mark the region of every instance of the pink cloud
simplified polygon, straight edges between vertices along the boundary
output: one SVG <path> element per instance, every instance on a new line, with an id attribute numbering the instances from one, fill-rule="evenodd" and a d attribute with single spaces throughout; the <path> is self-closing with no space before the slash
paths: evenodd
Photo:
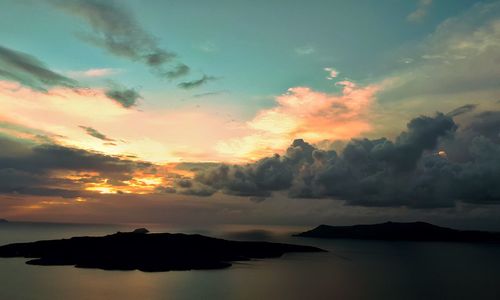
<path id="1" fill-rule="evenodd" d="M 376 85 L 360 87 L 349 81 L 342 81 L 336 84 L 343 86 L 342 93 L 338 95 L 315 91 L 308 87 L 297 87 L 289 89 L 287 93 L 276 98 L 277 106 L 260 111 L 247 125 L 249 132 L 246 136 L 218 143 L 218 150 L 224 153 L 235 152 L 240 156 L 254 159 L 277 152 L 281 152 L 293 139 L 303 138 L 310 142 L 318 142 L 324 140 L 348 140 L 372 129 L 369 115 L 370 109 L 375 99 L 375 95 L 380 87 Z"/>
<path id="2" fill-rule="evenodd" d="M 323 69 L 325 70 L 324 71 L 328 72 L 328 76 L 327 79 L 329 80 L 333 80 L 333 78 L 336 78 L 339 74 L 340 73 L 336 70 L 332 68 L 328 67 L 327 67 Z"/>
<path id="3" fill-rule="evenodd" d="M 71 71 L 67 72 L 70 77 L 79 78 L 95 78 L 109 76 L 115 74 L 119 72 L 119 70 L 110 68 L 93 68 L 95 69 L 91 69 L 80 71 Z"/>

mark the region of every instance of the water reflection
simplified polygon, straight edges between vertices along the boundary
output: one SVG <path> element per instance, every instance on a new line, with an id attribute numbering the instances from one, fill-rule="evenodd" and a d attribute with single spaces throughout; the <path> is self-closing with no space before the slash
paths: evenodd
<path id="1" fill-rule="evenodd" d="M 497 282 L 500 277 L 500 247 L 493 245 L 441 243 L 389 242 L 342 240 L 324 240 L 290 237 L 287 233 L 297 231 L 296 228 L 281 228 L 224 226 L 209 230 L 213 235 L 243 239 L 269 240 L 310 245 L 328 249 L 330 253 L 304 253 L 288 254 L 280 259 L 270 259 L 239 263 L 227 270 L 148 273 L 137 271 L 108 271 L 67 267 L 44 267 L 24 265 L 24 259 L 0 259 L 0 299 L 72 299 L 76 300 L 91 299 L 189 299 L 499 299 L 500 289 Z M 41 239 L 67 237 L 78 235 L 100 235 L 143 226 L 63 226 L 32 224 L 12 225 L 0 227 L 0 244 Z M 196 229 L 186 229 L 169 227 L 170 231 L 196 231 Z M 161 229 L 148 227 L 154 232 Z"/>

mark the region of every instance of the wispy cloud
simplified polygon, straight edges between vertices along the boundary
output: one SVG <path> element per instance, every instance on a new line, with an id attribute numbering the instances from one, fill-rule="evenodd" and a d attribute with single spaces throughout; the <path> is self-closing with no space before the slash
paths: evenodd
<path id="1" fill-rule="evenodd" d="M 41 91 L 45 91 L 49 88 L 54 86 L 75 87 L 78 85 L 77 81 L 57 73 L 51 70 L 42 62 L 33 56 L 25 53 L 0 46 L 0 78 L 18 82 L 33 89 Z"/>
<path id="2" fill-rule="evenodd" d="M 47 0 L 62 10 L 68 13 L 79 17 L 88 23 L 92 28 L 92 32 L 79 33 L 78 37 L 85 41 L 102 48 L 115 55 L 127 58 L 134 61 L 138 61 L 151 68 L 153 72 L 159 76 L 168 78 L 177 77 L 185 75 L 188 71 L 179 72 L 177 68 L 172 71 L 168 64 L 174 62 L 177 56 L 174 52 L 162 48 L 155 37 L 144 29 L 135 19 L 132 13 L 123 3 L 115 1 L 79 0 Z"/>
<path id="3" fill-rule="evenodd" d="M 83 126 L 80 125 L 79 127 L 84 130 L 87 134 L 98 139 L 108 142 L 115 142 L 115 140 L 106 136 L 106 135 L 91 127 Z"/>
<path id="4" fill-rule="evenodd" d="M 199 98 L 212 96 L 219 95 L 223 94 L 228 93 L 228 92 L 224 90 L 219 90 L 221 91 L 214 91 L 202 93 L 196 94 L 191 97 L 195 98 Z"/>
<path id="5" fill-rule="evenodd" d="M 185 89 L 190 89 L 198 87 L 203 85 L 211 81 L 218 79 L 218 78 L 214 76 L 204 75 L 199 79 L 197 79 L 195 80 L 182 82 L 178 84 L 179 87 Z"/>
<path id="6" fill-rule="evenodd" d="M 433 0 L 419 0 L 417 4 L 417 9 L 409 14 L 406 19 L 411 22 L 419 22 L 423 20 L 427 15 L 429 9 L 432 4 Z"/>
<path id="7" fill-rule="evenodd" d="M 313 46 L 309 45 L 305 45 L 305 46 L 296 47 L 294 50 L 294 52 L 298 55 L 310 55 L 316 52 L 316 50 Z"/>
<path id="8" fill-rule="evenodd" d="M 72 88 L 56 87 L 42 93 L 13 82 L 0 80 L 0 122 L 9 122 L 25 127 L 38 129 L 35 133 L 28 134 L 34 139 L 36 134 L 44 134 L 61 144 L 99 151 L 116 155 L 134 154 L 141 159 L 158 162 L 187 161 L 210 161 L 227 159 L 214 149 L 214 144 L 218 141 L 243 135 L 243 131 L 232 124 L 228 124 L 228 116 L 236 113 L 234 108 L 227 105 L 219 108 L 224 113 L 214 113 L 214 108 L 204 107 L 197 109 L 187 106 L 174 109 L 164 108 L 146 109 L 142 110 L 126 108 L 120 103 L 106 95 L 106 88 Z M 125 140 L 123 143 L 119 142 L 113 147 L 108 147 L 100 140 L 87 136 L 78 125 L 91 127 L 118 141 Z M 16 136 L 25 136 L 24 132 L 14 132 L 10 127 L 4 130 L 0 129 L 0 133 L 9 131 Z"/>
<path id="9" fill-rule="evenodd" d="M 200 50 L 204 52 L 211 53 L 216 52 L 218 51 L 218 47 L 214 43 L 210 41 L 205 41 L 207 42 L 202 43 L 199 47 Z"/>
<path id="10" fill-rule="evenodd" d="M 170 79 L 174 79 L 186 75 L 190 72 L 190 68 L 187 65 L 180 63 L 172 69 L 166 71 L 162 71 L 161 74 L 163 76 Z"/>
<path id="11" fill-rule="evenodd" d="M 89 69 L 80 71 L 70 71 L 66 72 L 68 76 L 75 78 L 97 78 L 110 76 L 118 73 L 122 70 L 110 68 L 91 68 L 93 69 Z"/>
<path id="12" fill-rule="evenodd" d="M 385 90 L 383 97 L 389 100 L 422 97 L 450 95 L 457 99 L 458 95 L 474 92 L 485 92 L 496 93 L 498 99 L 498 79 L 500 75 L 500 69 L 492 62 L 500 60 L 500 2 L 473 5 L 471 9 L 457 16 L 446 20 L 430 35 L 422 42 L 413 55 L 415 60 L 410 66 L 401 66 L 401 70 L 394 73 L 395 82 L 394 86 Z"/>
<path id="13" fill-rule="evenodd" d="M 12 81 L 17 82 L 34 90 L 46 92 L 51 88 L 56 86 L 78 89 L 83 88 L 77 80 L 64 76 L 53 71 L 48 68 L 39 60 L 33 56 L 17 51 L 0 46 L 0 77 Z M 107 97 L 119 103 L 125 108 L 129 108 L 136 105 L 138 100 L 142 98 L 138 91 L 134 89 L 124 87 L 116 83 L 112 83 L 110 88 L 106 92 Z M 69 73 L 76 77 L 100 77 L 109 75 L 117 71 L 115 69 L 104 68 L 100 69 L 91 69 L 83 71 L 71 72 Z"/>
<path id="14" fill-rule="evenodd" d="M 474 111 L 477 107 L 479 105 L 473 104 L 468 104 L 461 106 L 447 113 L 447 116 L 454 117 L 464 114 Z"/>
<path id="15" fill-rule="evenodd" d="M 117 102 L 125 108 L 129 108 L 134 106 L 137 104 L 138 100 L 142 98 L 138 91 L 132 88 L 127 88 L 116 84 L 112 84 L 112 87 L 106 90 L 105 95 L 109 98 Z"/>

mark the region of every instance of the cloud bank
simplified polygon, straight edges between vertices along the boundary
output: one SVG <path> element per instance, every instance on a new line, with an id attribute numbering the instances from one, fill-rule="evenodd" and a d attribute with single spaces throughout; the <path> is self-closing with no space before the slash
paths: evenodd
<path id="1" fill-rule="evenodd" d="M 0 135 L 0 146 L 2 150 L 0 154 L 0 194 L 20 194 L 42 196 L 58 196 L 66 198 L 74 198 L 82 196 L 89 196 L 93 194 L 91 190 L 86 188 L 88 183 L 105 183 L 112 186 L 124 186 L 126 181 L 132 180 L 134 172 L 152 167 L 150 163 L 136 161 L 75 148 L 68 147 L 50 143 L 40 144 L 35 144 L 27 140 L 10 138 Z"/>
<path id="2" fill-rule="evenodd" d="M 247 165 L 223 165 L 199 171 L 190 184 L 177 185 L 178 189 L 187 193 L 194 189 L 214 193 L 218 191 L 232 195 L 255 197 L 267 197 L 278 191 L 287 192 L 291 198 L 330 198 L 344 201 L 349 205 L 384 207 L 393 206 L 404 206 L 414 208 L 452 207 L 459 201 L 477 204 L 500 204 L 500 111 L 492 111 L 476 114 L 469 124 L 459 128 L 450 115 L 439 113 L 431 117 L 423 116 L 413 119 L 407 125 L 407 130 L 403 132 L 392 141 L 385 138 L 375 139 L 352 139 L 339 154 L 332 150 L 321 150 L 301 139 L 295 140 L 283 156 L 275 155 Z"/>

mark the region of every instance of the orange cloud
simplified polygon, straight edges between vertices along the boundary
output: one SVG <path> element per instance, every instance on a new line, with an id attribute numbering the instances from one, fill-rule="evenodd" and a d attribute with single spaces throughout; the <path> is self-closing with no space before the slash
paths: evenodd
<path id="1" fill-rule="evenodd" d="M 38 92 L 9 81 L 0 81 L 0 121 L 45 133 L 61 144 L 116 155 L 135 155 L 140 159 L 155 162 L 170 162 L 192 160 L 203 161 L 224 160 L 214 149 L 214 141 L 222 140 L 241 135 L 240 129 L 234 126 L 228 126 L 227 120 L 214 109 L 207 108 L 197 109 L 190 107 L 182 107 L 174 109 L 158 109 L 150 110 L 126 109 L 106 96 L 104 90 L 99 88 L 73 89 L 61 87 L 53 88 L 46 93 Z M 88 126 L 103 132 L 117 142 L 107 143 L 86 134 L 79 126 Z M 0 129 L 0 131 L 13 135 L 26 137 L 26 133 L 18 132 L 8 128 Z M 178 100 L 165 98 L 168 102 Z"/>
<path id="2" fill-rule="evenodd" d="M 59 143 L 69 146 L 101 152 L 111 155 L 134 155 L 139 159 L 158 163 L 188 161 L 213 161 L 242 162 L 257 159 L 270 154 L 283 151 L 294 138 L 303 138 L 311 142 L 318 142 L 325 139 L 344 140 L 357 136 L 371 129 L 368 113 L 379 85 L 360 87 L 349 81 L 337 82 L 343 86 L 341 94 L 332 94 L 315 91 L 307 87 L 297 87 L 289 89 L 287 93 L 276 97 L 277 106 L 262 110 L 249 122 L 227 121 L 226 115 L 234 113 L 224 106 L 224 115 L 215 107 L 206 107 L 194 109 L 188 106 L 171 109 L 126 109 L 106 96 L 104 89 L 94 88 L 84 88 L 74 89 L 62 87 L 51 88 L 47 93 L 38 92 L 9 81 L 0 81 L 0 120 L 46 134 Z M 105 134 L 117 142 L 110 143 L 103 141 L 85 133 L 80 126 L 89 126 Z M 19 136 L 26 134 L 11 128 L 0 128 L 1 132 Z M 176 101 L 167 97 L 166 101 Z"/>
<path id="3" fill-rule="evenodd" d="M 255 118 L 246 124 L 250 131 L 248 135 L 218 143 L 217 148 L 221 153 L 237 153 L 239 157 L 254 159 L 277 152 L 281 152 L 293 139 L 303 138 L 310 142 L 318 142 L 322 140 L 346 140 L 358 136 L 372 128 L 369 120 L 368 113 L 375 99 L 375 94 L 381 88 L 376 85 L 360 87 L 349 81 L 341 81 L 336 84 L 344 86 L 340 95 L 318 92 L 306 87 L 297 87 L 289 89 L 287 93 L 276 98 L 277 106 L 260 111 Z"/>

